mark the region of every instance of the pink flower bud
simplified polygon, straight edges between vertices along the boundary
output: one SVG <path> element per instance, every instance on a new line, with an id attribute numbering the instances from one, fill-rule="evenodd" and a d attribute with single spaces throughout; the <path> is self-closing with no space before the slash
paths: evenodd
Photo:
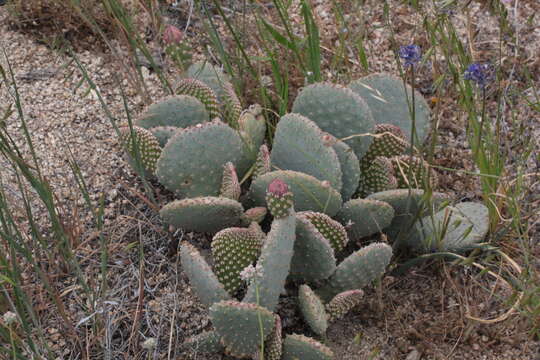
<path id="1" fill-rule="evenodd" d="M 179 44 L 183 38 L 183 34 L 181 30 L 176 27 L 172 25 L 168 25 L 164 31 L 163 34 L 163 42 L 167 45 L 172 45 Z"/>
<path id="2" fill-rule="evenodd" d="M 289 191 L 288 187 L 286 183 L 279 179 L 275 179 L 269 184 L 268 188 L 268 192 L 276 196 L 281 196 L 285 195 Z"/>

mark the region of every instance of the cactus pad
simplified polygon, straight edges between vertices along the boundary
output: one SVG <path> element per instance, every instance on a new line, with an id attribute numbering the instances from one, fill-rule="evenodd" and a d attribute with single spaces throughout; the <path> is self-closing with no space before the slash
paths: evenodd
<path id="1" fill-rule="evenodd" d="M 223 176 L 221 185 L 220 196 L 228 198 L 235 200 L 239 199 L 241 192 L 240 184 L 238 178 L 234 165 L 230 162 L 227 162 L 224 166 Z"/>
<path id="2" fill-rule="evenodd" d="M 164 147 L 168 141 L 177 131 L 181 130 L 182 129 L 177 127 L 171 126 L 159 126 L 151 128 L 149 130 L 157 139 L 161 147 Z"/>
<path id="3" fill-rule="evenodd" d="M 140 157 L 141 163 L 144 169 L 145 175 L 153 175 L 155 171 L 157 161 L 161 153 L 161 148 L 157 139 L 151 132 L 143 128 L 134 126 L 133 129 L 133 136 L 128 128 L 123 130 L 122 141 L 125 142 L 127 153 L 127 159 L 129 164 L 136 170 L 136 148 Z"/>
<path id="4" fill-rule="evenodd" d="M 363 171 L 360 179 L 359 190 L 363 196 L 378 192 L 394 189 L 397 187 L 397 181 L 394 175 L 394 169 L 391 161 L 385 157 L 379 156 L 372 161 L 367 169 Z"/>
<path id="5" fill-rule="evenodd" d="M 277 314 L 274 314 L 275 322 L 274 330 L 272 332 L 268 337 L 265 344 L 265 360 L 280 360 L 282 353 L 282 326 L 280 318 Z"/>
<path id="6" fill-rule="evenodd" d="M 359 304 L 363 300 L 364 292 L 358 289 L 356 290 L 351 290 L 343 292 L 337 295 L 326 305 L 326 309 L 329 316 L 329 322 L 332 322 L 341 318 L 353 308 Z"/>
<path id="7" fill-rule="evenodd" d="M 379 278 L 384 274 L 392 256 L 392 248 L 388 245 L 384 243 L 373 243 L 348 256 L 337 268 L 335 272 L 328 281 L 327 285 L 317 291 L 324 300 L 329 300 L 339 293 L 344 291 L 363 288 Z"/>
<path id="8" fill-rule="evenodd" d="M 222 98 L 224 91 L 224 84 L 230 82 L 230 78 L 225 74 L 217 67 L 205 61 L 202 61 L 191 64 L 186 71 L 185 77 L 196 79 L 201 81 L 211 88 L 217 96 L 219 101 L 222 102 L 223 98 Z"/>
<path id="9" fill-rule="evenodd" d="M 204 305 L 209 306 L 217 302 L 230 299 L 229 295 L 223 286 L 219 281 L 207 263 L 195 247 L 188 243 L 183 243 L 180 250 L 182 268 L 188 277 L 192 288 L 200 300 Z"/>
<path id="10" fill-rule="evenodd" d="M 267 209 L 264 207 L 255 207 L 245 211 L 243 218 L 244 223 L 247 225 L 251 224 L 252 222 L 261 223 L 264 219 L 265 218 L 267 213 Z"/>
<path id="11" fill-rule="evenodd" d="M 294 279 L 311 282 L 328 278 L 335 270 L 336 266 L 336 261 L 334 256 L 334 252 L 329 242 L 317 229 L 309 220 L 302 216 L 297 216 L 296 229 L 296 239 L 294 245 L 294 254 L 291 261 L 290 276 Z"/>
<path id="12" fill-rule="evenodd" d="M 413 238 L 418 235 L 413 224 L 416 220 L 421 219 L 426 213 L 430 212 L 435 213 L 444 202 L 448 200 L 448 195 L 441 193 L 433 193 L 430 199 L 426 199 L 423 190 L 415 189 L 397 189 L 371 194 L 365 199 L 370 200 L 377 200 L 385 202 L 392 206 L 395 214 L 391 224 L 385 230 L 385 234 L 387 234 L 390 240 L 397 242 L 399 247 L 403 243 L 407 242 L 409 237 Z"/>
<path id="13" fill-rule="evenodd" d="M 358 158 L 349 146 L 343 142 L 336 139 L 332 146 L 338 157 L 340 163 L 342 175 L 342 185 L 341 194 L 344 202 L 345 201 L 349 200 L 357 190 L 360 179 L 360 167 Z"/>
<path id="14" fill-rule="evenodd" d="M 408 103 L 412 101 L 412 88 L 406 84 L 406 92 L 402 79 L 386 74 L 381 73 L 370 75 L 352 82 L 349 86 L 350 89 L 362 97 L 367 103 L 377 124 L 392 124 L 400 127 L 408 140 L 411 138 L 412 126 Z M 415 122 L 416 132 L 419 142 L 415 141 L 415 146 L 420 145 L 426 137 L 429 131 L 430 113 L 429 107 L 425 100 L 419 92 L 415 90 Z"/>
<path id="15" fill-rule="evenodd" d="M 252 178 L 255 179 L 260 176 L 271 171 L 271 166 L 270 153 L 267 146 L 264 143 L 260 148 L 256 159 L 255 166 L 253 173 Z"/>
<path id="16" fill-rule="evenodd" d="M 210 117 L 205 107 L 199 100 L 194 97 L 186 95 L 170 96 L 160 101 L 149 106 L 141 116 L 135 123 L 136 125 L 147 129 L 159 126 L 171 126 L 183 128 L 210 121 Z"/>
<path id="17" fill-rule="evenodd" d="M 181 349 L 183 351 L 190 350 L 196 353 L 217 353 L 223 351 L 224 347 L 221 344 L 219 335 L 214 331 L 208 331 L 192 337 L 188 339 L 182 344 Z"/>
<path id="18" fill-rule="evenodd" d="M 428 163 L 422 159 L 417 157 L 412 157 L 408 155 L 394 156 L 390 159 L 392 164 L 394 174 L 397 180 L 397 184 L 398 188 L 419 188 L 423 189 L 427 187 L 429 178 L 429 185 L 431 189 L 437 186 L 438 180 L 435 173 L 431 169 Z"/>
<path id="19" fill-rule="evenodd" d="M 299 334 L 290 334 L 283 340 L 283 353 L 282 360 L 331 360 L 334 358 L 334 354 L 329 348 L 313 339 Z"/>
<path id="20" fill-rule="evenodd" d="M 222 111 L 223 119 L 232 127 L 237 128 L 240 115 L 242 111 L 242 107 L 239 99 L 234 90 L 233 85 L 229 82 L 224 82 L 223 85 L 223 90 L 221 95 L 222 107 Z"/>
<path id="21" fill-rule="evenodd" d="M 168 189 L 174 192 L 181 197 L 214 196 L 219 194 L 222 179 L 223 167 L 227 162 L 237 163 L 242 155 L 242 143 L 237 133 L 225 124 L 219 121 L 214 121 L 184 129 L 176 133 L 162 150 L 162 154 L 158 161 L 156 173 L 159 181 Z"/>
<path id="22" fill-rule="evenodd" d="M 371 111 L 365 101 L 359 96 L 347 88 L 327 83 L 320 83 L 307 86 L 300 92 L 295 100 L 292 108 L 292 112 L 301 114 L 307 117 L 318 125 L 320 129 L 333 135 L 339 139 L 352 137 L 345 141 L 353 150 L 358 158 L 361 158 L 366 152 L 372 140 L 371 136 L 365 136 L 373 131 L 375 123 Z"/>
<path id="23" fill-rule="evenodd" d="M 462 252 L 471 248 L 471 246 L 482 241 L 485 237 L 489 229 L 489 211 L 487 207 L 481 203 L 467 202 L 463 202 L 452 207 L 448 207 L 435 214 L 432 219 L 429 215 L 422 219 L 420 231 L 424 237 L 417 243 L 416 250 L 431 251 L 441 251 Z"/>
<path id="24" fill-rule="evenodd" d="M 341 191 L 342 185 L 342 176 L 340 163 L 335 151 L 332 147 L 325 144 L 323 140 L 324 133 L 320 130 L 314 122 L 301 115 L 292 113 L 286 115 L 281 118 L 277 125 L 271 155 L 271 159 L 272 165 L 281 170 L 291 170 L 301 172 L 312 176 L 322 181 L 329 181 L 332 187 L 338 191 Z"/>
<path id="25" fill-rule="evenodd" d="M 215 272 L 219 280 L 230 294 L 233 296 L 242 284 L 240 273 L 243 269 L 255 262 L 259 254 L 262 243 L 261 238 L 254 233 L 250 229 L 242 228 L 227 228 L 219 232 L 213 237 L 211 246 L 214 263 Z"/>
<path id="26" fill-rule="evenodd" d="M 337 253 L 345 247 L 349 240 L 345 229 L 342 224 L 334 220 L 325 214 L 321 213 L 307 211 L 297 213 L 297 217 L 303 217 L 310 221 L 316 228 L 328 241 L 332 247 L 335 253 Z"/>
<path id="27" fill-rule="evenodd" d="M 394 209 L 388 204 L 382 201 L 366 199 L 353 199 L 346 203 L 336 216 L 338 221 L 345 225 L 351 238 L 358 239 L 377 233 L 381 231 L 390 225 L 394 216 Z"/>
<path id="28" fill-rule="evenodd" d="M 286 182 L 294 196 L 295 208 L 300 211 L 310 210 L 325 213 L 330 216 L 336 215 L 341 206 L 341 195 L 328 184 L 324 183 L 309 175 L 303 173 L 287 170 L 282 171 L 273 171 L 257 177 L 251 186 L 248 196 L 255 206 L 262 206 L 266 204 L 265 196 L 269 183 L 275 179 L 279 179 Z"/>
<path id="29" fill-rule="evenodd" d="M 249 286 L 243 302 L 256 303 L 272 311 L 274 310 L 278 303 L 280 294 L 284 288 L 285 282 L 289 272 L 293 251 L 295 239 L 296 219 L 294 208 L 289 209 L 289 215 L 281 218 L 274 218 L 272 223 L 270 232 L 266 236 L 257 265 L 262 267 L 262 277 L 257 281 L 253 281 Z"/>
<path id="30" fill-rule="evenodd" d="M 321 336 L 325 336 L 328 324 L 327 314 L 324 305 L 316 294 L 311 289 L 308 285 L 301 285 L 299 288 L 298 300 L 300 309 L 304 318 L 312 330 L 317 334 Z"/>
<path id="31" fill-rule="evenodd" d="M 188 95 L 197 98 L 205 107 L 209 115 L 210 119 L 213 119 L 220 116 L 219 105 L 217 98 L 213 90 L 201 81 L 194 79 L 182 79 L 176 86 L 175 93 L 179 95 Z"/>
<path id="32" fill-rule="evenodd" d="M 402 130 L 398 126 L 390 124 L 377 124 L 375 127 L 375 135 L 367 153 L 365 155 L 361 160 L 361 170 L 366 171 L 369 167 L 372 161 L 378 156 L 389 157 L 395 156 L 403 154 L 409 145 Z"/>
<path id="33" fill-rule="evenodd" d="M 221 337 L 222 344 L 226 347 L 226 351 L 231 355 L 241 358 L 250 358 L 259 349 L 260 345 L 271 333 L 275 325 L 275 320 L 273 314 L 265 308 L 254 304 L 242 303 L 235 301 L 223 301 L 214 304 L 210 308 L 210 318 L 217 332 Z M 261 340 L 261 330 L 263 337 Z"/>
<path id="34" fill-rule="evenodd" d="M 160 215 L 164 222 L 187 231 L 205 232 L 214 233 L 227 227 L 233 226 L 238 224 L 244 212 L 241 204 L 234 200 L 221 197 L 200 197 L 196 198 L 189 198 L 180 200 L 176 200 L 164 206 L 160 211 Z"/>

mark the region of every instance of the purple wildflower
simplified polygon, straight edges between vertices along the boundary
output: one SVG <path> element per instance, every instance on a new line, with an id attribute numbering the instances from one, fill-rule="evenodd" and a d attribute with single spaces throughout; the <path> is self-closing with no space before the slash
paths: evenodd
<path id="1" fill-rule="evenodd" d="M 466 69 L 464 73 L 464 77 L 466 80 L 470 80 L 474 82 L 479 86 L 483 88 L 493 79 L 493 68 L 491 64 L 487 63 L 482 64 L 478 63 L 473 63 Z"/>
<path id="2" fill-rule="evenodd" d="M 405 62 L 405 66 L 413 66 L 420 61 L 422 57 L 421 52 L 421 48 L 417 45 L 413 44 L 405 46 L 401 46 L 399 51 L 399 55 Z"/>

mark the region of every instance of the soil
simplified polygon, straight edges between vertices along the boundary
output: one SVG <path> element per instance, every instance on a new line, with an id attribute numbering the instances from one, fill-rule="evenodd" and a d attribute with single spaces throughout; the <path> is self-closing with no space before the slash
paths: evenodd
<path id="1" fill-rule="evenodd" d="M 104 301 L 93 304 L 94 313 L 89 313 L 91 298 L 80 289 L 74 276 L 65 272 L 60 264 L 48 264 L 75 328 L 70 331 L 48 303 L 43 286 L 28 272 L 29 289 L 49 343 L 58 359 L 87 358 L 224 359 L 222 355 L 188 354 L 179 349 L 185 339 L 211 328 L 206 309 L 193 294 L 183 273 L 175 249 L 180 241 L 190 241 L 202 249 L 208 248 L 209 240 L 205 235 L 172 231 L 162 225 L 157 213 L 144 196 L 143 184 L 131 171 L 125 162 L 110 119 L 105 115 L 99 97 L 85 85 L 80 72 L 70 56 L 63 54 L 8 26 L 6 11 L 0 7 L 0 40 L 15 74 L 28 128 L 45 175 L 56 193 L 73 232 L 73 244 L 88 282 L 96 286 L 101 282 L 100 255 L 100 235 L 105 237 L 110 266 L 107 275 L 108 291 Z M 325 342 L 339 359 L 471 359 L 540 359 L 540 342 L 531 333 L 531 320 L 519 314 L 527 312 L 526 303 L 504 321 L 489 325 L 469 318 L 495 319 L 510 309 L 517 295 L 495 278 L 474 268 L 440 261 L 429 261 L 402 274 L 389 274 L 379 287 L 366 289 L 365 301 L 344 318 L 330 326 Z M 466 170 L 461 172 L 439 170 L 441 181 L 439 191 L 449 192 L 456 200 L 481 198 L 478 180 L 471 175 L 475 170 L 465 132 L 465 119 L 451 98 L 433 99 L 433 69 L 426 65 L 417 72 L 417 86 L 439 111 L 439 138 L 434 163 L 440 167 Z M 504 108 L 503 122 L 508 131 L 500 146 L 509 156 L 507 175 L 511 180 L 518 170 L 530 175 L 530 191 L 522 195 L 524 213 L 529 212 L 531 258 L 540 272 L 540 247 L 537 210 L 539 205 L 538 158 L 533 155 L 523 164 L 510 161 L 522 147 L 524 138 L 534 139 L 536 155 L 540 150 L 540 120 L 523 98 L 512 109 Z M 514 88 L 527 89 L 526 77 L 516 69 L 524 65 L 532 69 L 530 93 L 540 88 L 540 29 L 528 20 L 531 14 L 539 14 L 540 6 L 536 1 L 516 1 L 508 7 L 510 24 L 519 38 L 518 57 L 505 57 L 500 69 L 508 78 L 508 95 Z M 149 103 L 137 90 L 111 54 L 86 50 L 75 53 L 97 86 L 104 102 L 118 125 L 127 122 L 118 79 L 127 95 L 127 106 L 134 117 Z M 384 20 L 382 5 L 368 1 L 358 18 L 354 9 L 343 5 L 350 22 L 349 35 L 365 31 L 371 72 L 383 71 L 397 73 L 390 37 L 381 26 Z M 473 47 L 478 61 L 497 57 L 498 23 L 484 4 L 473 2 L 468 9 L 477 33 Z M 427 41 L 418 27 L 421 21 L 409 7 L 397 1 L 389 1 L 398 43 L 414 42 L 427 47 Z M 320 26 L 326 66 L 331 56 L 339 31 L 326 1 L 314 1 L 314 14 Z M 80 166 L 93 202 L 104 196 L 105 224 L 100 233 L 83 201 L 69 167 L 70 160 Z M 285 333 L 297 332 L 312 335 L 301 319 L 292 297 L 283 297 L 282 315 Z M 521 265 L 522 254 L 512 235 L 493 233 L 491 239 Z M 201 22 L 194 16 L 186 33 L 198 59 L 204 52 L 204 42 L 196 37 L 204 30 Z M 149 98 L 155 101 L 165 95 L 156 74 L 142 67 Z M 28 146 L 21 132 L 21 123 L 14 115 L 5 120 L 5 126 L 28 157 Z M 349 74 L 326 74 L 328 79 L 341 82 L 367 74 L 352 55 Z M 0 176 L 16 204 L 22 195 L 12 182 L 12 175 L 4 164 Z M 186 9 L 169 12 L 169 21 L 186 24 Z M 0 85 L 0 109 L 5 109 L 11 101 L 8 88 Z M 463 38 L 467 37 L 466 19 L 461 11 L 454 19 Z M 172 197 L 154 183 L 158 204 L 162 205 Z M 303 79 L 292 76 L 292 96 L 303 84 Z M 489 259 L 493 266 L 509 272 L 507 262 Z M 151 349 L 144 349 L 143 343 L 153 337 L 158 344 Z M 80 338 L 87 345 L 88 354 L 80 354 Z M 291 14 L 300 14 L 297 1 L 292 1 Z M 260 52 L 254 42 L 247 47 L 254 56 Z M 96 334 L 92 324 L 98 317 L 101 331 Z M 496 102 L 496 92 L 491 92 L 488 98 L 490 106 Z M 166 65 L 167 74 L 173 79 L 179 75 Z M 35 202 L 36 215 L 43 211 L 42 205 Z M 223 34 L 227 33 L 222 23 L 217 21 Z M 253 95 L 247 91 L 244 98 L 249 100 Z M 271 17 L 273 8 L 266 7 Z"/>

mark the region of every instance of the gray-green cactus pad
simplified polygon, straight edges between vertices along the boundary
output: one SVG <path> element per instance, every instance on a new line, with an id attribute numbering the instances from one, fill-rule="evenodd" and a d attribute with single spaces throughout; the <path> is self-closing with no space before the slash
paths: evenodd
<path id="1" fill-rule="evenodd" d="M 328 319 L 324 304 L 322 302 L 309 286 L 304 284 L 299 287 L 298 302 L 299 300 L 299 307 L 305 320 L 311 329 L 317 334 L 321 336 L 325 336 L 328 325 Z"/>
<path id="2" fill-rule="evenodd" d="M 228 227 L 237 225 L 240 221 L 243 215 L 243 208 L 241 204 L 234 200 L 222 197 L 199 197 L 197 198 L 189 198 L 180 200 L 176 200 L 164 206 L 160 211 L 160 215 L 164 222 L 187 231 L 204 232 L 213 233 Z"/>
<path id="3" fill-rule="evenodd" d="M 286 336 L 283 343 L 283 353 L 282 360 L 331 360 L 334 358 L 334 354 L 329 348 L 313 339 L 299 334 L 291 334 Z"/>
<path id="4" fill-rule="evenodd" d="M 436 192 L 432 193 L 431 199 L 425 199 L 423 190 L 417 189 L 398 189 L 396 190 L 390 190 L 372 194 L 367 197 L 368 200 L 377 200 L 385 202 L 391 205 L 395 213 L 391 224 L 385 229 L 385 233 L 398 247 L 410 241 L 417 242 L 413 239 L 418 236 L 416 229 L 412 224 L 423 217 L 428 213 L 435 213 L 440 208 L 441 204 L 448 200 L 448 195 Z"/>
<path id="5" fill-rule="evenodd" d="M 307 117 L 318 125 L 320 129 L 333 135 L 339 139 L 354 136 L 345 142 L 351 147 L 359 159 L 365 154 L 373 138 L 367 134 L 372 133 L 375 123 L 370 109 L 365 101 L 355 93 L 344 87 L 326 83 L 320 83 L 307 86 L 300 92 L 295 100 L 292 108 L 292 112 L 301 114 Z"/>
<path id="6" fill-rule="evenodd" d="M 217 353 L 223 351 L 224 347 L 220 341 L 220 336 L 214 331 L 207 331 L 195 336 L 189 338 L 182 344 L 181 351 L 192 351 L 196 353 Z"/>
<path id="7" fill-rule="evenodd" d="M 323 133 L 312 120 L 298 114 L 287 114 L 281 118 L 277 125 L 271 155 L 271 161 L 273 166 L 281 170 L 291 170 L 301 172 L 312 176 L 322 181 L 329 181 L 332 187 L 338 191 L 341 191 L 342 185 L 342 175 L 340 163 L 335 151 L 331 146 L 327 146 L 323 140 Z"/>
<path id="8" fill-rule="evenodd" d="M 168 141 L 177 131 L 181 130 L 182 129 L 177 127 L 171 126 L 159 126 L 151 128 L 149 130 L 157 139 L 161 147 L 164 147 Z"/>
<path id="9" fill-rule="evenodd" d="M 360 179 L 360 167 L 358 158 L 348 145 L 341 141 L 336 141 L 332 146 L 338 157 L 341 166 L 342 178 L 342 186 L 341 193 L 343 201 L 349 200 L 357 190 Z"/>
<path id="10" fill-rule="evenodd" d="M 325 279 L 329 277 L 335 271 L 336 265 L 336 261 L 332 247 L 329 242 L 317 229 L 310 221 L 303 216 L 297 216 L 296 229 L 296 239 L 294 245 L 294 254 L 291 263 L 290 274 L 292 278 L 309 282 Z"/>
<path id="11" fill-rule="evenodd" d="M 210 306 L 215 303 L 224 300 L 229 300 L 230 296 L 215 275 L 210 267 L 195 247 L 188 243 L 183 243 L 180 250 L 182 268 L 188 277 L 192 288 L 202 303 L 207 306 Z"/>
<path id="12" fill-rule="evenodd" d="M 254 304 L 242 303 L 235 301 L 224 301 L 213 304 L 210 308 L 210 317 L 217 333 L 221 336 L 222 344 L 226 346 L 227 350 L 230 354 L 240 358 L 250 358 L 259 348 L 262 341 L 263 343 L 273 329 L 275 324 L 274 317 L 272 313 L 263 307 Z M 263 337 L 261 339 L 261 330 Z"/>
<path id="13" fill-rule="evenodd" d="M 243 301 L 249 303 L 257 303 L 272 311 L 276 308 L 287 277 L 289 273 L 295 240 L 296 219 L 294 208 L 291 208 L 289 215 L 281 218 L 274 218 L 271 228 L 263 245 L 257 265 L 262 267 L 262 276 L 257 281 L 253 281 L 249 286 L 245 297 Z"/>
<path id="14" fill-rule="evenodd" d="M 370 284 L 374 281 L 378 279 L 384 274 L 392 256 L 392 248 L 388 245 L 384 243 L 373 243 L 348 256 L 337 268 L 335 272 L 330 278 L 325 286 L 319 289 L 318 293 L 323 300 L 327 301 L 333 298 L 337 294 L 347 290 L 360 289 Z"/>
<path id="15" fill-rule="evenodd" d="M 242 140 L 244 147 L 244 153 L 243 157 L 240 161 L 237 169 L 240 177 L 244 176 L 244 175 L 257 160 L 260 149 L 263 145 L 266 129 L 266 123 L 264 118 L 262 115 L 262 108 L 258 105 L 252 105 L 247 111 L 243 112 L 238 121 L 239 134 Z M 252 173 L 255 174 L 256 170 Z"/>
<path id="16" fill-rule="evenodd" d="M 147 129 L 159 126 L 172 126 L 182 128 L 209 121 L 210 117 L 204 105 L 199 100 L 194 97 L 186 95 L 170 96 L 160 101 L 149 106 L 141 116 L 135 123 L 136 125 Z"/>
<path id="17" fill-rule="evenodd" d="M 220 121 L 215 121 L 183 129 L 176 133 L 168 142 L 164 148 L 157 164 L 156 175 L 161 184 L 181 197 L 212 196 L 218 195 L 220 190 L 224 165 L 229 161 L 235 166 L 242 156 L 242 143 L 236 131 Z"/>
<path id="18" fill-rule="evenodd" d="M 394 214 L 394 209 L 388 204 L 382 201 L 367 199 L 354 199 L 345 203 L 335 218 L 344 225 L 348 230 L 349 236 L 354 239 L 359 239 L 380 232 L 391 224 Z"/>
<path id="19" fill-rule="evenodd" d="M 332 219 L 328 215 L 321 213 L 308 211 L 297 213 L 297 217 L 301 217 L 309 220 L 331 245 L 335 253 L 337 253 L 343 249 L 347 244 L 349 240 L 345 229 L 343 225 L 337 221 Z"/>
<path id="20" fill-rule="evenodd" d="M 417 223 L 417 228 L 422 235 L 417 244 L 416 249 L 424 251 L 442 251 L 461 252 L 468 249 L 473 245 L 482 241 L 485 237 L 489 229 L 489 211 L 487 207 L 480 203 L 468 202 L 464 202 L 453 206 L 449 206 L 442 210 L 436 213 L 433 217 L 427 216 Z"/>
<path id="21" fill-rule="evenodd" d="M 397 125 L 404 131 L 408 140 L 411 138 L 412 122 L 407 101 L 407 95 L 412 102 L 412 93 L 411 88 L 408 84 L 406 93 L 402 79 L 383 73 L 370 75 L 352 82 L 349 86 L 350 89 L 359 95 L 366 101 L 370 108 L 376 123 L 380 124 L 384 123 Z M 430 122 L 430 110 L 428 104 L 419 92 L 415 90 L 415 121 L 416 133 L 420 143 L 415 141 L 416 146 L 421 145 L 429 132 Z"/>
<path id="22" fill-rule="evenodd" d="M 248 196 L 255 206 L 264 206 L 266 203 L 265 197 L 268 186 L 274 179 L 280 179 L 288 185 L 290 190 L 294 195 L 295 210 L 304 211 L 308 210 L 326 213 L 327 215 L 332 216 L 336 214 L 341 207 L 342 202 L 340 194 L 328 184 L 326 184 L 311 176 L 303 173 L 287 170 L 269 172 L 257 177 L 251 186 Z"/>

